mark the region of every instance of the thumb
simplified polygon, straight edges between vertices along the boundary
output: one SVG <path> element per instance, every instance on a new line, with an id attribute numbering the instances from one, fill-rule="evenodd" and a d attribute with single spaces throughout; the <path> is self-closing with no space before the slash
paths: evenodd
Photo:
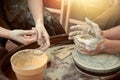
<path id="1" fill-rule="evenodd" d="M 101 30 L 98 24 L 95 23 L 87 18 L 85 18 L 86 23 L 89 24 L 92 30 L 95 34 L 96 36 L 100 36 L 101 34 Z"/>
<path id="2" fill-rule="evenodd" d="M 98 25 L 89 19 L 87 18 L 85 18 L 85 22 L 91 26 L 92 27 L 98 26 Z"/>

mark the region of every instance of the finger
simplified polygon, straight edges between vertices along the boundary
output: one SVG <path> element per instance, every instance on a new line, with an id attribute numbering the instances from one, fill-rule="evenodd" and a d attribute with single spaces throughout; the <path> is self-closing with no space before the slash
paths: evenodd
<path id="1" fill-rule="evenodd" d="M 49 36 L 45 36 L 45 38 L 46 44 L 50 46 L 50 40 Z"/>
<path id="2" fill-rule="evenodd" d="M 43 51 L 42 48 L 44 45 L 45 44 L 41 44 L 39 48 L 38 49 Z"/>
<path id="3" fill-rule="evenodd" d="M 42 43 L 38 49 L 42 50 L 43 51 L 47 49 L 50 45 L 48 45 L 45 43 L 43 43 L 43 45 Z"/>
<path id="4" fill-rule="evenodd" d="M 21 35 L 34 35 L 35 33 L 35 31 L 31 30 L 22 30 L 21 33 Z"/>
<path id="5" fill-rule="evenodd" d="M 77 35 L 82 35 L 83 33 L 83 31 L 72 31 L 74 32 L 70 32 L 69 35 L 68 39 L 71 40 Z"/>
<path id="6" fill-rule="evenodd" d="M 38 38 L 37 41 L 38 45 L 40 45 L 44 42 L 42 38 Z"/>
<path id="7" fill-rule="evenodd" d="M 98 26 L 98 25 L 89 19 L 87 18 L 85 18 L 86 23 L 87 23 L 92 27 Z"/>
<path id="8" fill-rule="evenodd" d="M 97 37 L 100 37 L 101 33 L 101 29 L 99 28 L 98 24 L 95 23 L 87 18 L 85 18 L 86 22 L 90 25 L 92 33 Z"/>
<path id="9" fill-rule="evenodd" d="M 37 31 L 38 30 L 34 27 L 32 27 L 32 31 L 33 29 L 36 33 Z"/>
<path id="10" fill-rule="evenodd" d="M 77 47 L 74 48 L 78 51 L 78 52 L 82 54 L 86 54 L 87 53 L 83 51 L 85 50 L 80 49 Z"/>
<path id="11" fill-rule="evenodd" d="M 70 30 L 82 30 L 83 26 L 79 25 L 74 25 L 76 26 L 72 26 L 71 25 Z"/>
<path id="12" fill-rule="evenodd" d="M 72 31 L 74 32 L 70 32 L 69 34 L 70 38 L 72 36 L 80 35 L 84 33 L 81 31 Z"/>
<path id="13" fill-rule="evenodd" d="M 43 44 L 40 48 L 40 50 L 44 51 L 45 50 L 51 45 Z"/>
<path id="14" fill-rule="evenodd" d="M 39 32 L 38 36 L 38 40 L 37 38 L 38 42 L 37 40 L 39 46 L 40 45 L 45 42 L 44 41 L 44 40 L 41 32 L 40 34 Z"/>
<path id="15" fill-rule="evenodd" d="M 49 36 L 44 36 L 45 42 L 43 48 L 42 46 L 42 50 L 46 50 L 50 45 L 50 43 Z"/>
<path id="16" fill-rule="evenodd" d="M 26 35 L 22 36 L 26 39 L 30 39 L 31 36 Z"/>
<path id="17" fill-rule="evenodd" d="M 68 37 L 69 40 L 73 40 L 75 38 L 73 37 Z"/>
<path id="18" fill-rule="evenodd" d="M 32 38 L 29 37 L 25 38 L 20 38 L 23 40 L 21 42 L 25 44 L 29 44 L 37 41 L 37 39 L 36 38 Z"/>

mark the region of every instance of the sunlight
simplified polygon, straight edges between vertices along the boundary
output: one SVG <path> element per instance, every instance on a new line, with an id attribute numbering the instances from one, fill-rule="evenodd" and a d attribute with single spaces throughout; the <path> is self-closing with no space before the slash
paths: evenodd
<path id="1" fill-rule="evenodd" d="M 86 17 L 91 17 L 93 18 L 102 13 L 103 11 L 106 10 L 108 7 L 109 6 L 109 2 L 110 0 L 72 0 L 72 6 L 74 6 L 74 9 L 72 8 L 73 12 L 76 12 L 77 11 L 77 13 L 80 13 L 83 12 L 84 16 L 86 16 Z M 75 11 L 75 10 L 77 10 Z"/>

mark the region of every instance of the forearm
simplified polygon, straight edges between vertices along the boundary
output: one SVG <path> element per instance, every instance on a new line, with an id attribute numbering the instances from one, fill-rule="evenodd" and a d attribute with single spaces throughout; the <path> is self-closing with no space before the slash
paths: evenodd
<path id="1" fill-rule="evenodd" d="M 39 22 L 40 25 L 42 25 L 44 24 L 43 17 L 43 0 L 28 0 L 28 2 L 29 8 L 34 19 L 36 26 Z"/>
<path id="2" fill-rule="evenodd" d="M 0 37 L 9 38 L 10 38 L 9 33 L 10 35 L 10 30 L 2 28 L 1 26 L 0 29 Z"/>
<path id="3" fill-rule="evenodd" d="M 113 53 L 120 52 L 120 40 L 107 40 L 105 44 L 105 49 L 103 49 L 103 52 Z"/>
<path id="4" fill-rule="evenodd" d="M 115 40 L 120 40 L 120 35 L 119 37 L 120 33 L 120 25 L 118 26 L 108 30 L 103 31 L 103 34 L 105 38 Z"/>

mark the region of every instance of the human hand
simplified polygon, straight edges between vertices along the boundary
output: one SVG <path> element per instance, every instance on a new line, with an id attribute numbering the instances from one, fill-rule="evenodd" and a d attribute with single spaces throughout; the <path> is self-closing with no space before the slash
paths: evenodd
<path id="1" fill-rule="evenodd" d="M 95 54 L 101 51 L 104 47 L 105 46 L 100 44 L 104 41 L 102 34 L 102 31 L 101 30 L 97 24 L 88 19 L 86 19 L 86 22 L 89 26 L 90 24 L 90 26 L 87 31 L 84 31 L 86 32 L 82 31 L 83 32 L 85 33 L 83 34 L 84 33 L 74 36 L 74 41 L 76 48 L 80 53 L 87 54 Z"/>
<path id="2" fill-rule="evenodd" d="M 36 33 L 34 29 L 30 30 L 16 30 L 18 29 L 10 31 L 9 38 L 16 41 L 21 43 L 25 45 L 32 43 L 38 40 L 37 39 Z"/>
<path id="3" fill-rule="evenodd" d="M 94 54 L 97 54 L 103 52 L 104 48 L 105 48 L 105 43 L 106 43 L 107 39 L 104 38 L 104 39 L 102 39 L 102 41 L 99 41 L 99 43 L 98 43 L 98 40 L 96 38 L 93 38 L 92 36 L 91 37 L 88 37 L 86 36 L 86 39 L 82 39 L 82 38 L 80 39 L 80 37 L 84 37 L 85 38 L 84 36 L 80 36 L 80 35 L 78 35 L 74 37 L 75 48 L 79 53 L 82 53 L 82 54 L 94 55 Z M 88 38 L 89 38 L 89 39 Z M 88 40 L 87 40 L 88 39 Z"/>
<path id="4" fill-rule="evenodd" d="M 81 35 L 86 34 L 89 29 L 89 25 L 73 25 L 75 26 L 71 26 L 70 29 L 71 33 L 70 31 L 68 39 L 70 40 L 73 40 L 76 35 Z"/>
<path id="5" fill-rule="evenodd" d="M 70 27 L 70 31 L 68 39 L 71 40 L 73 40 L 76 35 L 82 35 L 90 32 L 91 31 L 91 27 L 88 23 L 87 24 L 88 20 L 89 19 L 85 18 L 85 22 L 83 24 L 79 25 L 75 25 Z"/>
<path id="6" fill-rule="evenodd" d="M 42 50 L 46 50 L 50 45 L 49 35 L 48 34 L 44 26 L 44 25 L 37 24 L 36 26 L 37 34 L 37 39 L 38 45 L 40 45 L 39 49 Z"/>
<path id="7" fill-rule="evenodd" d="M 93 22 L 87 18 L 85 18 L 85 21 L 84 25 L 79 25 L 71 26 L 70 29 L 71 33 L 70 31 L 68 39 L 70 40 L 73 40 L 76 35 L 90 34 L 91 35 L 98 37 L 102 34 L 102 32 L 98 25 L 99 24 L 97 24 Z"/>

